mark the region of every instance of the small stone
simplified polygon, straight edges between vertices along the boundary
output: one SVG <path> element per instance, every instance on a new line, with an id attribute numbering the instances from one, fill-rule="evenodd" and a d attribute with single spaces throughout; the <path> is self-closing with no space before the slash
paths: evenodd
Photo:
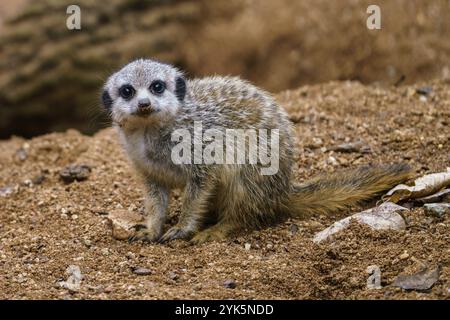
<path id="1" fill-rule="evenodd" d="M 246 251 L 247 249 L 247 251 L 250 250 L 251 246 L 251 244 L 249 243 L 245 243 L 244 247 Z"/>
<path id="2" fill-rule="evenodd" d="M 416 290 L 420 291 L 429 289 L 437 282 L 439 278 L 440 268 L 438 267 L 432 270 L 426 269 L 412 275 L 400 275 L 396 278 L 394 282 L 394 286 L 399 287 L 406 290 Z"/>
<path id="3" fill-rule="evenodd" d="M 450 214 L 450 204 L 448 203 L 429 203 L 424 205 L 424 209 L 426 214 L 432 216 L 434 216 L 440 218 L 447 214 L 447 215 Z"/>
<path id="4" fill-rule="evenodd" d="M 332 156 L 329 156 L 327 160 L 327 163 L 333 166 L 337 166 L 339 164 L 336 158 Z"/>
<path id="5" fill-rule="evenodd" d="M 26 160 L 28 155 L 26 149 L 22 147 L 18 149 L 15 154 L 16 158 L 20 160 L 20 161 L 24 161 Z"/>
<path id="6" fill-rule="evenodd" d="M 409 254 L 406 252 L 402 253 L 399 257 L 399 259 L 404 260 L 405 260 L 409 258 Z"/>
<path id="7" fill-rule="evenodd" d="M 200 291 L 202 288 L 202 284 L 198 283 L 196 284 L 194 284 L 193 289 L 195 291 Z"/>
<path id="8" fill-rule="evenodd" d="M 134 235 L 136 231 L 134 227 L 142 223 L 143 219 L 142 215 L 138 213 L 122 209 L 112 210 L 108 215 L 107 218 L 110 222 L 112 230 L 112 236 L 116 239 L 121 240 L 125 240 L 129 238 Z"/>
<path id="9" fill-rule="evenodd" d="M 39 175 L 35 177 L 31 180 L 34 185 L 39 185 L 43 183 L 45 179 L 45 176 L 43 175 Z"/>
<path id="10" fill-rule="evenodd" d="M 14 191 L 15 190 L 11 187 L 7 186 L 7 187 L 0 188 L 0 197 L 5 197 L 13 193 Z"/>
<path id="11" fill-rule="evenodd" d="M 427 87 L 423 87 L 416 89 L 416 92 L 421 95 L 428 95 L 433 91 L 432 87 L 425 86 Z"/>
<path id="12" fill-rule="evenodd" d="M 317 149 L 323 146 L 323 140 L 321 138 L 315 137 L 311 140 L 313 141 L 305 146 L 311 149 Z"/>
<path id="13" fill-rule="evenodd" d="M 134 274 L 141 275 L 149 275 L 153 272 L 149 269 L 141 267 L 136 267 L 138 268 L 133 268 L 133 270 L 132 270 Z"/>
<path id="14" fill-rule="evenodd" d="M 224 287 L 227 288 L 232 289 L 236 288 L 236 282 L 234 280 L 228 279 L 229 280 L 225 280 L 224 283 Z"/>
<path id="15" fill-rule="evenodd" d="M 60 176 L 62 180 L 66 183 L 71 183 L 75 181 L 81 181 L 85 180 L 89 177 L 91 170 L 90 166 L 84 165 L 79 165 L 73 164 L 68 166 L 67 166 L 60 171 Z"/>
<path id="16" fill-rule="evenodd" d="M 92 244 L 90 240 L 88 239 L 84 239 L 83 242 L 87 247 L 91 247 Z"/>
<path id="17" fill-rule="evenodd" d="M 107 256 L 109 255 L 109 249 L 107 248 L 103 248 L 101 251 L 102 255 Z"/>
<path id="18" fill-rule="evenodd" d="M 58 284 L 62 287 L 72 292 L 76 292 L 80 290 L 81 281 L 83 277 L 80 270 L 79 266 L 75 265 L 69 265 L 69 266 L 66 270 L 66 274 L 70 275 L 66 281 L 60 281 Z"/>
<path id="19" fill-rule="evenodd" d="M 174 273 L 176 272 L 171 271 L 168 275 L 170 279 L 175 281 L 176 280 L 179 278 L 178 274 Z"/>
<path id="20" fill-rule="evenodd" d="M 370 146 L 369 146 L 363 141 L 355 141 L 357 142 L 346 143 L 335 146 L 330 148 L 330 150 L 338 152 L 347 153 L 357 152 L 362 153 L 370 153 L 371 151 Z"/>
<path id="21" fill-rule="evenodd" d="M 297 233 L 299 229 L 297 225 L 295 224 L 291 224 L 289 228 L 290 234 L 293 235 Z"/>

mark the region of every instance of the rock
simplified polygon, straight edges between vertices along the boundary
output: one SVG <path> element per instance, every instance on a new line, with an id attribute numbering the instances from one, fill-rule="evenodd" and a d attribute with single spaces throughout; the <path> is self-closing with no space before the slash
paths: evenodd
<path id="1" fill-rule="evenodd" d="M 85 180 L 89 177 L 91 170 L 90 166 L 85 165 L 81 165 L 73 164 L 68 166 L 67 166 L 60 171 L 60 176 L 62 180 L 66 183 L 70 183 L 74 181 L 81 181 Z"/>
<path id="2" fill-rule="evenodd" d="M 438 267 L 432 270 L 426 269 L 412 275 L 400 275 L 396 278 L 394 282 L 394 286 L 399 287 L 406 290 L 428 290 L 437 282 L 439 278 L 440 268 Z"/>
<path id="3" fill-rule="evenodd" d="M 299 229 L 298 227 L 299 226 L 295 224 L 291 224 L 289 228 L 289 231 L 291 235 L 293 235 L 297 233 Z"/>
<path id="4" fill-rule="evenodd" d="M 389 229 L 394 230 L 402 230 L 406 228 L 405 222 L 401 215 L 397 212 L 408 211 L 408 209 L 390 202 L 386 202 L 377 207 L 360 212 L 336 222 L 331 226 L 316 234 L 313 240 L 314 242 L 318 243 L 328 239 L 336 233 L 345 229 L 349 226 L 352 219 L 356 220 L 357 222 L 365 224 L 376 230 L 385 230 Z"/>
<path id="5" fill-rule="evenodd" d="M 115 239 L 120 240 L 125 240 L 129 238 L 134 235 L 136 231 L 134 227 L 137 225 L 142 223 L 143 217 L 139 213 L 131 212 L 127 210 L 123 209 L 117 209 L 110 212 L 107 217 L 111 225 L 112 231 L 112 235 Z"/>
<path id="6" fill-rule="evenodd" d="M 327 160 L 327 163 L 333 166 L 335 166 L 339 165 L 339 164 L 335 157 L 331 156 L 329 156 Z"/>
<path id="7" fill-rule="evenodd" d="M 175 274 L 177 273 L 171 271 L 168 275 L 170 279 L 175 281 L 176 280 L 179 278 L 178 274 Z"/>
<path id="8" fill-rule="evenodd" d="M 149 275 L 153 272 L 151 270 L 146 268 L 140 267 L 135 267 L 137 268 L 133 268 L 132 272 L 135 274 L 140 275 Z"/>
<path id="9" fill-rule="evenodd" d="M 39 185 L 43 183 L 45 179 L 45 176 L 43 175 L 40 175 L 36 176 L 31 180 L 32 184 L 37 185 Z"/>
<path id="10" fill-rule="evenodd" d="M 251 246 L 251 244 L 249 243 L 245 243 L 244 247 L 246 251 L 247 249 L 247 251 L 250 250 Z"/>
<path id="11" fill-rule="evenodd" d="M 306 145 L 307 148 L 313 149 L 317 149 L 323 146 L 323 141 L 322 139 L 317 137 L 313 137 L 311 142 L 307 144 Z"/>
<path id="12" fill-rule="evenodd" d="M 16 158 L 21 161 L 25 161 L 27 159 L 28 155 L 26 150 L 22 147 L 18 149 L 15 154 Z"/>
<path id="13" fill-rule="evenodd" d="M 13 193 L 14 191 L 13 187 L 7 186 L 8 187 L 4 187 L 0 188 L 0 197 L 6 197 Z"/>
<path id="14" fill-rule="evenodd" d="M 236 288 L 236 282 L 234 280 L 228 279 L 229 280 L 225 280 L 224 283 L 224 287 L 227 288 L 232 289 Z"/>
<path id="15" fill-rule="evenodd" d="M 371 151 L 370 146 L 369 146 L 363 141 L 355 141 L 357 142 L 346 143 L 331 147 L 330 150 L 338 152 L 349 153 L 353 152 L 368 153 Z"/>
<path id="16" fill-rule="evenodd" d="M 409 254 L 407 252 L 405 252 L 403 253 L 399 256 L 400 261 L 401 260 L 405 260 L 409 258 Z"/>
<path id="17" fill-rule="evenodd" d="M 418 93 L 420 95 L 426 95 L 430 94 L 433 90 L 431 87 L 425 86 L 427 87 L 423 87 L 416 89 L 416 93 Z"/>
<path id="18" fill-rule="evenodd" d="M 424 209 L 426 214 L 440 218 L 441 218 L 446 214 L 450 214 L 450 204 L 448 203 L 430 203 L 424 205 Z"/>
<path id="19" fill-rule="evenodd" d="M 80 268 L 76 265 L 69 265 L 69 266 L 66 270 L 66 274 L 70 275 L 66 281 L 60 281 L 59 284 L 62 287 L 72 292 L 76 292 L 80 290 L 81 281 L 83 277 Z"/>

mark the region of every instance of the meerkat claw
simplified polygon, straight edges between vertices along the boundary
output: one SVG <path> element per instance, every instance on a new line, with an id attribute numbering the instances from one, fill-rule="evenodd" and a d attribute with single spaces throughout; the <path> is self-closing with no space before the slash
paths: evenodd
<path id="1" fill-rule="evenodd" d="M 170 228 L 159 240 L 158 242 L 160 243 L 164 243 L 177 239 L 185 239 L 188 235 L 188 233 L 184 230 L 181 228 L 175 226 L 175 227 Z"/>
<path id="2" fill-rule="evenodd" d="M 136 233 L 128 238 L 128 242 L 140 241 L 147 242 L 152 242 L 156 241 L 157 237 L 158 236 L 153 235 L 150 231 L 146 226 L 141 224 L 138 224 L 132 227 L 132 228 L 136 230 Z"/>

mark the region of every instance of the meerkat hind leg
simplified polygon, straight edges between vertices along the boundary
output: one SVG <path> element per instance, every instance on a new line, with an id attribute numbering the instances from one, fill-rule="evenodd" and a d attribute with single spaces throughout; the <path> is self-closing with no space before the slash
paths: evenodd
<path id="1" fill-rule="evenodd" d="M 194 235 L 194 236 L 190 241 L 191 244 L 199 244 L 204 243 L 210 241 L 217 241 L 224 240 L 231 233 L 237 229 L 233 224 L 226 220 L 221 220 L 214 225 L 201 231 Z"/>

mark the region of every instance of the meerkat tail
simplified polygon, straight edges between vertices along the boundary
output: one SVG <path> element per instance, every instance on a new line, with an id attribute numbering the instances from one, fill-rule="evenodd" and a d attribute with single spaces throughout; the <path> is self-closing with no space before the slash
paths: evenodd
<path id="1" fill-rule="evenodd" d="M 302 184 L 295 184 L 288 203 L 290 215 L 295 217 L 304 216 L 311 214 L 324 214 L 338 211 L 371 199 L 383 192 L 405 181 L 410 177 L 411 171 L 410 167 L 405 164 L 393 164 L 395 165 L 375 166 L 368 166 L 362 167 L 352 170 L 346 170 L 335 174 L 319 176 Z"/>

